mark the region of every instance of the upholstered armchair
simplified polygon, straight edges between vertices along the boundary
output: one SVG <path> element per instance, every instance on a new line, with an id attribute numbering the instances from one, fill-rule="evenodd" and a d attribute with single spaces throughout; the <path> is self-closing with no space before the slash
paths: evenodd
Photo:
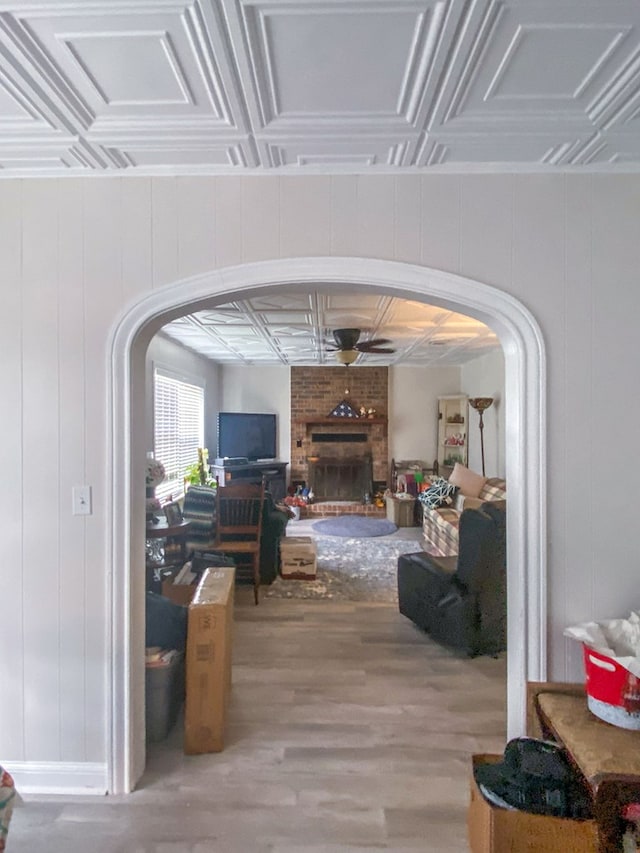
<path id="1" fill-rule="evenodd" d="M 215 523 L 216 489 L 208 486 L 198 485 L 191 485 L 185 495 L 183 506 L 183 518 L 191 523 L 191 528 L 186 540 L 186 548 L 187 554 L 194 552 L 201 552 L 213 549 L 215 544 Z"/>
<path id="2" fill-rule="evenodd" d="M 399 556 L 397 577 L 399 610 L 438 642 L 465 652 L 471 656 L 482 654 L 496 654 L 506 648 L 506 501 L 493 501 L 484 503 L 478 508 L 464 509 L 460 517 L 459 555 L 439 558 L 423 551 Z"/>

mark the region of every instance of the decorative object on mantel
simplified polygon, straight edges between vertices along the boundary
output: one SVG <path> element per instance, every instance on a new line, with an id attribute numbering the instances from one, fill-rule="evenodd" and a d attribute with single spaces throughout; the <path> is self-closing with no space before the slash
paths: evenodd
<path id="1" fill-rule="evenodd" d="M 494 401 L 493 398 L 487 397 L 479 397 L 475 398 L 469 398 L 468 402 L 479 414 L 479 424 L 481 449 L 482 475 L 485 476 L 485 461 L 484 454 L 483 431 L 484 427 L 483 420 L 483 413 L 491 406 Z"/>
<path id="2" fill-rule="evenodd" d="M 329 414 L 329 417 L 352 418 L 359 418 L 360 416 L 357 410 L 356 411 L 347 400 L 343 399 Z"/>
<path id="3" fill-rule="evenodd" d="M 164 481 L 166 474 L 165 468 L 162 463 L 154 458 L 153 453 L 147 452 L 145 477 L 146 491 L 146 500 L 145 505 L 147 522 L 156 523 L 158 520 L 156 513 L 160 511 L 161 507 L 159 500 L 155 497 L 155 488 Z"/>

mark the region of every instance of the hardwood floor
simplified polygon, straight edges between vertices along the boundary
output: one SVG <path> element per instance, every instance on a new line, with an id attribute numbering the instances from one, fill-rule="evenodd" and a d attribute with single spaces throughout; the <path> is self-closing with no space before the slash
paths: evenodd
<path id="1" fill-rule="evenodd" d="M 137 791 L 127 797 L 85 798 L 28 798 L 14 813 L 7 844 L 8 853 L 236 853 L 343 853 L 387 850 L 456 853 L 467 850 L 466 819 L 471 754 L 503 750 L 505 739 L 506 658 L 461 658 L 434 643 L 389 604 L 265 599 L 255 608 L 250 588 L 240 588 L 237 595 L 230 722 L 223 753 L 191 757 L 182 754 L 180 722 L 167 741 L 149 747 L 147 769 Z"/>

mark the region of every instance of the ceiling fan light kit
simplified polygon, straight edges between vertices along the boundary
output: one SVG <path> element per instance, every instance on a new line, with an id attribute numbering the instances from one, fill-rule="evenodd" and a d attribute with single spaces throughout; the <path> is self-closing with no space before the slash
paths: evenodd
<path id="1" fill-rule="evenodd" d="M 354 363 L 357 359 L 359 355 L 358 351 L 354 349 L 347 350 L 337 350 L 335 353 L 336 359 L 339 363 L 343 365 L 348 366 Z"/>
<path id="2" fill-rule="evenodd" d="M 328 352 L 335 352 L 337 362 L 347 366 L 355 362 L 360 353 L 390 354 L 396 350 L 382 346 L 391 342 L 387 338 L 378 338 L 358 343 L 362 330 L 355 328 L 333 330 L 334 343 L 328 342 L 331 348 L 334 344 L 337 349 L 329 349 Z"/>

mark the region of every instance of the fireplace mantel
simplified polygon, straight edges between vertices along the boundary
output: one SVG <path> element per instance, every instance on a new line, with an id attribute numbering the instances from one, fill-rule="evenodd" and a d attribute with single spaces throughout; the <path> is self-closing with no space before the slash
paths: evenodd
<path id="1" fill-rule="evenodd" d="M 351 427 L 355 425 L 362 426 L 373 426 L 380 425 L 387 429 L 388 418 L 379 416 L 354 418 L 329 416 L 330 417 L 316 417 L 305 419 L 294 419 L 295 425 L 303 425 L 307 429 L 312 426 L 323 425 L 347 425 Z"/>

